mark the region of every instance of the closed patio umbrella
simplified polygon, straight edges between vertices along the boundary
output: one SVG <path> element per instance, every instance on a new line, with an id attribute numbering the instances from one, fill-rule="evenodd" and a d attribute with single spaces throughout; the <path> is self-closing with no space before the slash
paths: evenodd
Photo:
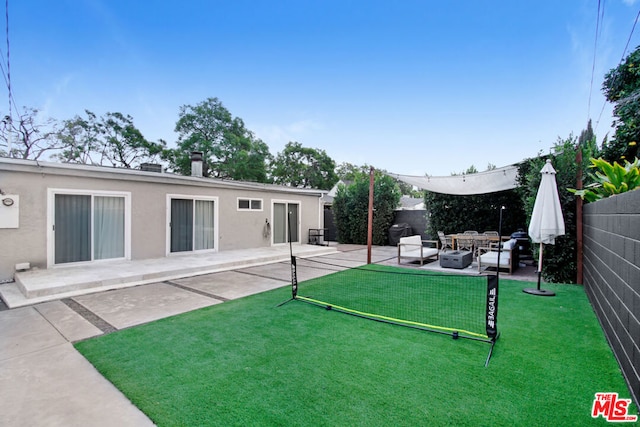
<path id="1" fill-rule="evenodd" d="M 544 244 L 555 244 L 555 238 L 565 234 L 565 226 L 555 178 L 556 172 L 552 165 L 550 160 L 547 159 L 545 164 L 541 171 L 542 175 L 533 210 L 528 232 L 533 242 L 540 244 L 538 267 L 538 279 L 537 288 L 527 288 L 522 291 L 535 295 L 550 296 L 556 295 L 555 293 L 540 288 L 541 275 Z"/>

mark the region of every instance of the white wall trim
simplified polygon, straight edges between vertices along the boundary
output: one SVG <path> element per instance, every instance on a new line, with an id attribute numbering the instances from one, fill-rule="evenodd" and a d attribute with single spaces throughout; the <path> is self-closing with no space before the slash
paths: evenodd
<path id="1" fill-rule="evenodd" d="M 166 215 L 165 230 L 166 234 L 165 245 L 165 256 L 173 256 L 187 253 L 190 251 L 185 251 L 173 253 L 171 251 L 171 200 L 176 199 L 199 200 L 214 201 L 214 245 L 214 249 L 194 250 L 190 252 L 195 253 L 218 252 L 219 248 L 219 218 L 220 204 L 218 196 L 207 196 L 184 194 L 166 194 Z"/>
<path id="2" fill-rule="evenodd" d="M 55 209 L 55 194 L 78 195 L 86 195 L 92 197 L 92 214 L 93 212 L 93 196 L 104 196 L 123 197 L 125 205 L 125 222 L 124 227 L 125 231 L 124 242 L 124 258 L 115 258 L 120 259 L 131 260 L 131 192 L 118 191 L 98 190 L 69 189 L 61 188 L 47 188 L 47 203 L 46 220 L 47 228 L 46 235 L 47 257 L 47 268 L 59 266 L 66 266 L 86 264 L 89 262 L 103 262 L 112 260 L 96 260 L 74 263 L 55 264 L 55 235 L 54 231 Z"/>

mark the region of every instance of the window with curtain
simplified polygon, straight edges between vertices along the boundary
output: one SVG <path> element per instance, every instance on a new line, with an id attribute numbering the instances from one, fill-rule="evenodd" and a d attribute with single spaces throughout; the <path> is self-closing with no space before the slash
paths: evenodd
<path id="1" fill-rule="evenodd" d="M 287 226 L 286 209 L 286 204 L 282 203 L 275 203 L 274 206 L 273 231 L 273 235 L 274 243 L 278 244 L 287 242 L 287 234 L 286 230 Z"/>
<path id="2" fill-rule="evenodd" d="M 171 199 L 171 221 L 170 225 L 171 229 L 171 252 L 191 251 L 193 248 L 193 200 L 187 199 Z"/>
<path id="3" fill-rule="evenodd" d="M 124 249 L 125 232 L 124 211 L 124 197 L 108 197 L 96 196 L 94 199 L 94 259 L 100 259 L 121 258 L 125 256 Z"/>
<path id="4" fill-rule="evenodd" d="M 202 200 L 196 200 L 195 209 L 194 250 L 214 249 L 215 245 L 214 234 L 214 212 L 215 206 L 214 201 Z"/>
<path id="5" fill-rule="evenodd" d="M 57 264 L 105 259 L 121 258 L 125 257 L 125 198 L 120 196 L 82 195 L 76 194 L 54 194 L 54 263 Z"/>
<path id="6" fill-rule="evenodd" d="M 273 244 L 288 243 L 289 241 L 288 237 L 291 232 L 291 242 L 298 242 L 299 206 L 297 203 L 286 203 L 274 203 L 273 208 L 274 215 L 273 222 Z M 290 227 L 290 232 L 289 230 L 288 218 L 291 222 Z"/>
<path id="7" fill-rule="evenodd" d="M 178 252 L 200 250 L 215 249 L 215 200 L 184 199 L 173 198 L 171 199 L 170 248 L 171 252 Z"/>

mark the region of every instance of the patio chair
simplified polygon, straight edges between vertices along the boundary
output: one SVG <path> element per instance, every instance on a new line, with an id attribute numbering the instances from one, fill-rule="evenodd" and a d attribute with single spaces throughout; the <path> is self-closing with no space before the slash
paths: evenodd
<path id="1" fill-rule="evenodd" d="M 432 240 L 422 240 L 421 235 L 413 235 L 415 236 L 401 237 L 398 246 L 398 264 L 400 264 L 402 258 L 410 258 L 413 260 L 419 260 L 421 267 L 425 260 L 432 258 L 437 261 L 439 257 L 438 241 Z M 427 243 L 436 247 L 427 247 L 423 246 L 423 243 Z"/>
<path id="2" fill-rule="evenodd" d="M 474 241 L 474 256 L 476 257 L 478 256 L 479 248 L 485 247 L 489 247 L 490 245 L 490 239 L 488 235 L 485 234 L 487 233 L 481 233 L 483 234 L 479 234 L 473 235 Z"/>
<path id="3" fill-rule="evenodd" d="M 478 234 L 477 232 L 469 231 L 465 231 L 462 235 L 458 235 L 456 242 L 458 251 L 467 251 L 474 252 L 474 236 Z"/>
<path id="4" fill-rule="evenodd" d="M 517 241 L 513 239 L 501 244 L 499 243 L 492 245 L 489 247 L 482 247 L 478 249 L 478 255 L 477 259 L 478 267 L 478 272 L 482 273 L 482 267 L 492 267 L 504 269 L 507 269 L 509 274 L 511 274 L 519 267 L 519 258 Z M 500 262 L 498 266 L 498 252 L 500 255 Z"/>
<path id="5" fill-rule="evenodd" d="M 444 253 L 448 249 L 454 250 L 453 249 L 452 237 L 447 237 L 442 231 L 438 231 L 438 235 L 441 246 L 441 249 Z"/>
<path id="6" fill-rule="evenodd" d="M 485 236 L 486 242 L 486 243 L 481 245 L 481 247 L 485 247 L 498 246 L 500 242 L 499 241 L 499 233 L 496 231 L 486 231 L 482 234 Z M 476 257 L 480 254 L 476 253 Z M 476 252 L 478 252 L 477 249 Z"/>

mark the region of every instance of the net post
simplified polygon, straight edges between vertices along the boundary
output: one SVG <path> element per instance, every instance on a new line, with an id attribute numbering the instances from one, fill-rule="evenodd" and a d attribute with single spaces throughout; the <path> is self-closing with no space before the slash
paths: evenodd
<path id="1" fill-rule="evenodd" d="M 287 222 L 289 246 L 290 253 L 291 275 L 291 289 L 292 295 L 290 299 L 278 305 L 278 307 L 282 306 L 288 302 L 296 299 L 298 290 L 297 271 L 296 257 L 293 253 L 292 249 L 291 228 L 291 216 L 293 212 L 289 211 L 287 217 Z"/>
<path id="2" fill-rule="evenodd" d="M 298 287 L 297 274 L 297 270 L 296 257 L 293 255 L 291 255 L 291 281 L 292 299 L 295 299 L 297 296 Z"/>
<path id="3" fill-rule="evenodd" d="M 498 333 L 497 323 L 498 307 L 498 275 L 487 275 L 487 288 L 486 311 L 486 334 L 492 341 L 496 340 Z"/>
<path id="4" fill-rule="evenodd" d="M 296 258 L 292 253 L 290 257 L 291 267 L 291 290 L 292 294 L 291 298 L 277 305 L 277 307 L 280 307 L 287 303 L 291 301 L 296 300 L 298 288 L 297 273 Z"/>

